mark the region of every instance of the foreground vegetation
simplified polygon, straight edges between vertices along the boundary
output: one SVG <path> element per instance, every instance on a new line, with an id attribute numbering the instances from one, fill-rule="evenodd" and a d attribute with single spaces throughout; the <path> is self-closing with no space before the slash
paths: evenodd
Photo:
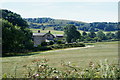
<path id="1" fill-rule="evenodd" d="M 65 63 L 71 63 L 73 65 L 77 65 L 80 69 L 84 69 L 89 68 L 88 65 L 91 62 L 95 64 L 96 66 L 97 64 L 95 63 L 99 63 L 100 59 L 103 63 L 106 58 L 108 60 L 108 64 L 114 65 L 118 64 L 118 42 L 100 42 L 98 43 L 92 43 L 95 46 L 93 47 L 87 48 L 71 49 L 65 50 L 63 49 L 59 50 L 55 50 L 43 52 L 35 52 L 30 55 L 23 56 L 19 56 L 7 57 L 2 58 L 2 65 L 3 71 L 2 69 L 3 74 L 11 75 L 15 75 L 14 74 L 16 70 L 16 77 L 19 78 L 26 77 L 23 75 L 28 74 L 28 70 L 24 67 L 27 65 L 32 65 L 32 62 L 35 60 L 39 60 L 46 59 L 50 60 L 48 62 L 49 66 L 54 68 L 54 67 L 59 71 L 63 71 L 65 70 L 63 66 L 61 66 L 61 62 L 62 64 L 64 60 Z M 88 44 L 86 45 L 90 45 L 90 43 Z"/>
<path id="2" fill-rule="evenodd" d="M 61 66 L 64 67 L 64 71 L 62 70 L 57 70 L 56 68 L 50 67 L 48 63 L 47 64 L 48 60 L 46 59 L 42 60 L 33 60 L 31 65 L 27 65 L 23 66 L 27 69 L 28 72 L 26 73 L 24 78 L 34 78 L 32 79 L 39 78 L 91 78 L 89 79 L 94 78 L 110 78 L 119 79 L 120 77 L 120 70 L 117 64 L 116 66 L 115 64 L 113 65 L 109 64 L 107 60 L 106 60 L 103 62 L 97 63 L 99 64 L 95 64 L 92 62 L 90 62 L 88 68 L 79 68 L 79 66 L 72 65 L 69 61 L 69 63 L 65 63 L 63 62 L 62 61 Z M 16 78 L 16 72 L 18 71 L 15 71 L 15 74 L 11 76 L 10 74 L 9 76 L 5 74 L 4 73 L 3 78 L 8 78 L 6 77 L 12 78 Z"/>

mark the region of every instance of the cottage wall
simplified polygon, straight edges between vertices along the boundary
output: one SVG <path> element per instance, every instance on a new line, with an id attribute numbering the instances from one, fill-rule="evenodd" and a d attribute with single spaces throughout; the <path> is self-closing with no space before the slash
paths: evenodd
<path id="1" fill-rule="evenodd" d="M 45 41 L 45 38 L 41 36 L 34 36 L 34 46 L 36 47 L 41 44 L 41 43 Z"/>
<path id="2" fill-rule="evenodd" d="M 33 35 L 34 43 L 35 48 L 36 47 L 42 43 L 43 42 L 54 40 L 55 36 L 54 35 L 53 36 L 50 32 L 45 34 L 41 33 L 34 33 Z"/>

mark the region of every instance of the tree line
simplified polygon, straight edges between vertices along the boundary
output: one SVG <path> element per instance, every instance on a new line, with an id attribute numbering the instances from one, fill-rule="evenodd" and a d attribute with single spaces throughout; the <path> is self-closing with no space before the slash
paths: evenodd
<path id="1" fill-rule="evenodd" d="M 116 22 L 99 22 L 87 23 L 78 21 L 64 20 L 49 18 L 25 18 L 25 19 L 29 24 L 29 28 L 39 29 L 43 29 L 43 30 L 48 27 L 53 27 L 54 30 L 63 31 L 65 26 L 67 25 L 65 24 L 71 24 L 76 26 L 77 30 L 87 31 L 91 32 L 89 31 L 95 31 L 96 32 L 101 30 L 106 31 L 115 31 L 120 30 L 120 28 L 118 28 L 118 23 Z"/>
<path id="2" fill-rule="evenodd" d="M 94 42 L 109 41 L 118 41 L 120 38 L 120 31 L 117 31 L 113 33 L 111 32 L 104 33 L 102 30 L 97 32 L 91 31 L 89 32 L 83 31 L 82 34 L 78 31 L 77 30 L 76 26 L 74 25 L 67 25 L 64 29 L 64 33 L 66 40 L 68 43 L 75 42 L 91 42 L 89 41 Z"/>

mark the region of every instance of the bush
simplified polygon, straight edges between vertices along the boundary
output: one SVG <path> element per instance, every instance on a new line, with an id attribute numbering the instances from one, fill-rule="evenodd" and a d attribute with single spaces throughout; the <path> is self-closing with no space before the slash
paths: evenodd
<path id="1" fill-rule="evenodd" d="M 43 42 L 42 41 L 41 46 L 47 46 L 48 45 L 47 42 Z"/>
<path id="2" fill-rule="evenodd" d="M 52 50 L 52 48 L 47 46 L 37 46 L 39 47 L 35 47 L 33 51 L 41 51 Z"/>
<path id="3" fill-rule="evenodd" d="M 67 44 L 60 44 L 56 45 L 56 44 L 51 46 L 51 48 L 56 49 L 66 48 L 79 47 L 85 47 L 85 44 L 81 43 L 71 43 Z"/>
<path id="4" fill-rule="evenodd" d="M 54 43 L 55 42 L 51 41 L 50 40 L 49 45 L 53 45 Z"/>
<path id="5" fill-rule="evenodd" d="M 62 44 L 62 42 L 63 41 L 59 40 L 58 39 L 57 44 Z"/>

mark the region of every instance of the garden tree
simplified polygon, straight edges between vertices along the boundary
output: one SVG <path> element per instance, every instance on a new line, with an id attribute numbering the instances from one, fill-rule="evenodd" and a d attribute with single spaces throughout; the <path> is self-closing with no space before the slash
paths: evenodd
<path id="1" fill-rule="evenodd" d="M 2 34 L 3 32 L 2 37 L 3 52 L 3 54 L 4 52 L 3 56 L 7 55 L 4 53 L 12 52 L 23 52 L 29 50 L 33 47 L 32 40 L 32 32 L 27 28 L 28 26 L 27 22 L 22 19 L 20 15 L 17 14 L 7 10 L 2 10 L 2 14 L 3 16 L 0 21 L 3 25 L 2 26 Z"/>
<path id="2" fill-rule="evenodd" d="M 91 39 L 92 38 L 96 37 L 96 33 L 95 32 L 92 32 L 88 33 L 88 35 Z"/>
<path id="3" fill-rule="evenodd" d="M 98 31 L 96 36 L 97 36 L 99 40 L 106 40 L 106 37 L 104 33 L 102 32 L 104 31 Z"/>
<path id="4" fill-rule="evenodd" d="M 66 40 L 68 43 L 72 42 L 76 42 L 76 40 L 81 38 L 81 34 L 77 31 L 77 29 L 74 25 L 70 24 L 68 25 L 64 28 L 64 33 Z"/>

